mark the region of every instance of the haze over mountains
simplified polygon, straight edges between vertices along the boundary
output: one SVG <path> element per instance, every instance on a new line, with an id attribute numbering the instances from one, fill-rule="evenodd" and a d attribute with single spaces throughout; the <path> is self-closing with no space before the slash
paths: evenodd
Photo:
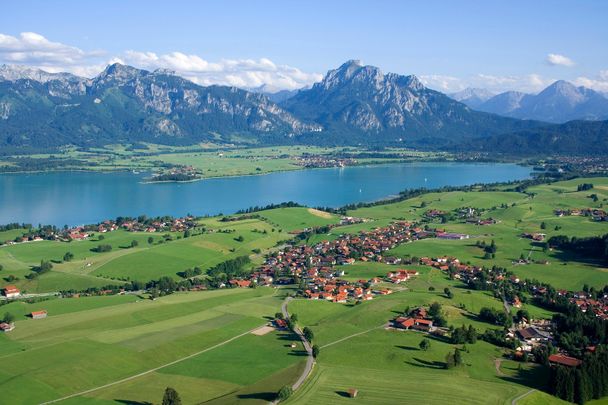
<path id="1" fill-rule="evenodd" d="M 561 80 L 555 82 L 536 95 L 513 91 L 509 91 L 494 95 L 483 89 L 468 89 L 450 95 L 455 99 L 464 103 L 477 110 L 488 112 L 521 119 L 531 119 L 555 123 L 562 123 L 573 120 L 603 120 L 608 119 L 608 99 L 603 94 L 584 87 L 577 87 L 566 81 Z"/>
<path id="2" fill-rule="evenodd" d="M 581 111 L 588 111 L 584 118 L 604 119 L 602 95 L 560 81 L 536 96 L 505 93 L 496 96 L 477 90 L 449 96 L 425 87 L 417 77 L 386 73 L 375 67 L 351 60 L 326 74 L 324 78 L 309 89 L 265 95 L 264 88 L 251 91 L 225 86 L 201 86 L 165 70 L 147 71 L 119 64 L 110 65 L 96 77 L 89 79 L 65 73 L 49 73 L 25 67 L 3 65 L 0 69 L 0 145 L 16 147 L 54 147 L 69 144 L 80 146 L 97 146 L 111 143 L 148 142 L 172 144 L 190 144 L 203 141 L 257 144 L 309 143 L 324 145 L 409 146 L 435 148 L 464 144 L 474 138 L 479 146 L 484 140 L 511 133 L 525 134 L 547 125 L 524 113 L 524 108 L 555 122 L 560 115 L 552 112 L 551 107 L 576 118 Z M 476 110 L 463 103 L 478 104 L 477 109 L 487 109 L 513 118 Z"/>

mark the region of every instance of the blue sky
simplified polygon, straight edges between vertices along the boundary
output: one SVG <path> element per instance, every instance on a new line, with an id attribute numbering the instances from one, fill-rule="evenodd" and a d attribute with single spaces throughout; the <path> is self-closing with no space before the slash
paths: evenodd
<path id="1" fill-rule="evenodd" d="M 119 61 L 144 68 L 167 67 L 202 84 L 217 83 L 254 87 L 265 83 L 271 88 L 294 88 L 318 80 L 320 75 L 349 59 L 360 59 L 385 71 L 418 75 L 430 86 L 447 92 L 470 86 L 485 87 L 493 90 L 516 89 L 535 91 L 557 79 L 564 79 L 608 92 L 608 2 L 602 1 L 230 1 L 102 1 L 42 1 L 20 0 L 7 2 L 0 6 L 0 63 L 27 64 L 55 71 L 64 70 L 91 76 L 109 62 Z"/>

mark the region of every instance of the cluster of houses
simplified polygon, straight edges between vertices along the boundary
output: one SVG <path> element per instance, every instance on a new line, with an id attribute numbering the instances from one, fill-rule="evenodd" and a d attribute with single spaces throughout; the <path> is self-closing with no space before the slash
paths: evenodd
<path id="1" fill-rule="evenodd" d="M 150 233 L 159 232 L 184 232 L 197 226 L 195 218 L 190 216 L 179 218 L 169 218 L 140 221 L 137 219 L 124 219 L 119 222 L 114 220 L 107 220 L 99 224 L 95 225 L 78 226 L 54 231 L 50 231 L 46 229 L 42 232 L 20 237 L 12 241 L 3 242 L 9 245 L 20 243 L 41 241 L 46 240 L 73 241 L 86 240 L 93 234 L 97 232 L 102 234 L 122 229 L 133 232 L 146 232 Z"/>
<path id="2" fill-rule="evenodd" d="M 554 210 L 554 214 L 559 217 L 568 216 L 580 216 L 591 217 L 595 221 L 608 221 L 608 214 L 605 210 L 601 209 L 591 208 L 586 208 L 582 209 L 558 209 Z"/>
<path id="3" fill-rule="evenodd" d="M 356 159 L 350 158 L 337 158 L 320 155 L 303 155 L 295 158 L 295 164 L 307 168 L 319 168 L 338 167 L 342 167 L 355 165 L 358 163 Z"/>
<path id="4" fill-rule="evenodd" d="M 263 265 L 251 274 L 247 280 L 229 280 L 233 286 L 246 287 L 251 282 L 261 285 L 291 283 L 295 278 L 301 281 L 303 296 L 312 299 L 323 299 L 339 302 L 345 302 L 349 299 L 362 300 L 372 299 L 374 295 L 383 295 L 391 293 L 389 289 L 372 290 L 371 287 L 384 280 L 377 278 L 352 282 L 339 279 L 345 273 L 334 266 L 354 264 L 357 259 L 364 262 L 371 261 L 394 265 L 401 264 L 401 258 L 385 256 L 385 252 L 403 243 L 422 238 L 429 237 L 429 233 L 405 221 L 398 221 L 384 227 L 368 231 L 363 231 L 356 235 L 345 234 L 332 241 L 323 241 L 312 246 L 301 245 L 277 252 L 267 258 Z M 404 269 L 387 275 L 386 281 L 401 282 L 418 273 Z"/>
<path id="5" fill-rule="evenodd" d="M 536 347 L 540 345 L 547 345 L 549 342 L 553 342 L 552 327 L 551 322 L 547 320 L 529 320 L 524 318 L 516 325 L 508 329 L 506 333 L 506 338 L 510 340 L 517 339 L 519 343 L 516 349 L 516 353 L 531 352 Z"/>
<path id="6" fill-rule="evenodd" d="M 527 239 L 531 239 L 538 242 L 542 242 L 546 238 L 546 234 L 542 233 L 523 233 L 522 232 L 521 237 Z"/>
<path id="7" fill-rule="evenodd" d="M 436 329 L 433 325 L 433 321 L 428 315 L 427 311 L 424 307 L 420 307 L 411 311 L 407 314 L 402 315 L 397 317 L 391 321 L 391 326 L 394 328 L 406 330 L 414 330 L 426 332 L 431 332 Z"/>
<path id="8" fill-rule="evenodd" d="M 472 224 L 482 226 L 495 224 L 498 222 L 497 220 L 490 217 L 490 218 L 485 219 L 475 218 L 469 218 L 465 221 L 469 224 Z"/>
<path id="9" fill-rule="evenodd" d="M 582 312 L 586 313 L 590 311 L 594 313 L 595 316 L 605 321 L 608 320 L 608 295 L 604 295 L 595 299 L 591 297 L 591 295 L 585 292 L 577 292 L 571 293 L 560 289 L 557 293 L 568 297 L 570 302 L 578 307 Z"/>
<path id="10" fill-rule="evenodd" d="M 190 216 L 179 218 L 174 218 L 166 220 L 159 220 L 140 222 L 136 220 L 125 221 L 120 224 L 120 227 L 128 231 L 137 232 L 147 232 L 151 233 L 158 232 L 183 232 L 189 229 L 191 229 L 197 226 L 197 224 L 194 217 Z"/>

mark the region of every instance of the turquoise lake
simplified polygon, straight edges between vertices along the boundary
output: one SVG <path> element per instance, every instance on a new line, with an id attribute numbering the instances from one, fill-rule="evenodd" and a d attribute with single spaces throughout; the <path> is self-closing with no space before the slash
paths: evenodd
<path id="1" fill-rule="evenodd" d="M 245 208 L 289 201 L 294 201 L 312 207 L 337 207 L 350 203 L 374 201 L 388 197 L 406 189 L 423 187 L 432 188 L 525 179 L 530 177 L 531 169 L 513 164 L 431 162 L 433 163 L 410 163 L 280 172 L 266 175 L 208 179 L 189 183 L 170 183 L 148 184 L 141 183 L 145 175 L 126 172 L 103 173 L 85 172 L 58 172 L 27 174 L 0 174 L 0 223 L 21 222 L 34 224 L 75 225 L 94 223 L 119 216 L 136 216 L 142 214 L 153 216 L 165 215 L 182 216 L 188 213 L 199 215 L 229 214 Z"/>

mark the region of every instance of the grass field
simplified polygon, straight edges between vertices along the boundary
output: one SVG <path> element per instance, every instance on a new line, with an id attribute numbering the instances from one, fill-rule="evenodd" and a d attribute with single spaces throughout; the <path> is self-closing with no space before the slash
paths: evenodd
<path id="1" fill-rule="evenodd" d="M 447 231 L 470 234 L 471 238 L 467 240 L 426 240 L 400 246 L 391 253 L 396 255 L 433 256 L 451 255 L 476 264 L 499 265 L 512 270 L 521 278 L 536 278 L 550 283 L 558 288 L 579 289 L 585 284 L 601 287 L 608 281 L 608 269 L 601 263 L 557 251 L 543 252 L 542 248 L 529 239 L 520 238 L 521 233 L 545 233 L 549 239 L 553 235 L 564 235 L 581 237 L 608 234 L 607 222 L 596 222 L 587 217 L 558 217 L 553 214 L 554 209 L 581 208 L 601 208 L 608 200 L 608 178 L 587 178 L 531 187 L 529 192 L 534 194 L 533 198 L 521 193 L 507 192 L 464 192 L 432 193 L 393 204 L 364 208 L 349 212 L 350 215 L 385 221 L 399 219 L 420 220 L 428 209 L 448 211 L 463 207 L 470 207 L 486 210 L 483 216 L 497 219 L 500 223 L 484 226 L 466 224 L 462 221 L 432 224 Z M 483 251 L 475 246 L 476 241 L 490 242 L 494 239 L 498 247 L 495 260 L 483 260 Z M 522 254 L 534 261 L 548 261 L 549 264 L 512 265 L 513 261 L 518 259 Z M 578 193 L 575 187 L 583 182 L 595 184 L 595 189 Z M 588 195 L 597 194 L 598 201 L 594 202 Z"/>
<path id="2" fill-rule="evenodd" d="M 0 369 L 0 391 L 14 393 L 15 403 L 38 403 L 104 385 L 150 370 L 154 372 L 64 401 L 69 404 L 158 403 L 166 386 L 175 386 L 186 404 L 268 403 L 281 386 L 293 383 L 301 371 L 305 358 L 301 344 L 292 334 L 274 332 L 258 336 L 246 332 L 266 323 L 279 309 L 287 290 L 262 287 L 255 289 L 232 289 L 193 293 L 178 293 L 152 301 L 135 295 L 48 299 L 34 303 L 12 302 L 2 306 L 0 313 L 9 312 L 17 316 L 16 330 L 0 336 L 0 359 L 12 366 Z M 519 364 L 503 357 L 503 350 L 482 341 L 467 345 L 462 368 L 443 370 L 444 357 L 455 346 L 440 338 L 432 338 L 430 351 L 418 350 L 422 334 L 384 329 L 388 321 L 408 308 L 440 302 L 450 326 L 473 325 L 479 332 L 498 327 L 476 317 L 482 307 L 502 308 L 502 302 L 486 291 L 471 291 L 433 267 L 405 266 L 415 268 L 421 275 L 395 288 L 395 293 L 356 305 L 297 299 L 289 303 L 289 311 L 298 315 L 300 325 L 312 328 L 321 352 L 310 378 L 288 403 L 347 404 L 346 389 L 359 389 L 358 403 L 372 404 L 452 402 L 506 404 L 533 389 L 539 389 L 522 398 L 518 404 L 562 403 L 544 392 L 547 371 L 532 364 Z M 385 254 L 400 256 L 454 256 L 474 264 L 504 266 L 522 278 L 536 278 L 560 288 L 580 289 L 584 283 L 598 287 L 608 284 L 608 271 L 604 264 L 558 251 L 543 251 L 541 246 L 519 236 L 524 232 L 541 232 L 548 235 L 588 236 L 608 233 L 607 225 L 584 217 L 556 217 L 553 209 L 601 207 L 608 201 L 608 178 L 592 178 L 531 187 L 531 195 L 506 191 L 433 193 L 397 203 L 353 210 L 347 214 L 370 219 L 367 223 L 333 228 L 328 234 L 311 236 L 307 244 L 385 225 L 396 219 L 420 221 L 428 208 L 449 211 L 463 207 L 484 209 L 483 218 L 494 217 L 499 223 L 486 226 L 469 225 L 458 219 L 428 225 L 471 235 L 467 240 L 426 239 L 402 245 Z M 339 216 L 300 207 L 257 212 L 258 217 L 232 221 L 206 217 L 199 222 L 208 232 L 187 238 L 173 233 L 171 242 L 159 243 L 161 235 L 152 234 L 155 242 L 148 244 L 149 234 L 119 231 L 105 234 L 105 239 L 66 243 L 44 241 L 0 247 L 1 287 L 10 274 L 19 278 L 12 282 L 27 292 L 41 292 L 72 288 L 81 289 L 129 280 L 147 280 L 168 276 L 178 279 L 177 273 L 195 265 L 205 269 L 231 258 L 246 255 L 259 265 L 265 253 L 287 241 L 293 230 L 338 223 Z M 359 262 L 342 268 L 348 281 L 383 276 L 396 266 Z M 30 282 L 24 278 L 40 260 L 54 260 L 53 270 Z M 494 240 L 498 247 L 495 258 L 486 260 L 475 242 Z M 527 303 L 523 306 L 535 318 L 550 318 L 553 313 Z M 513 265 L 521 254 L 536 261 L 548 260 L 548 264 Z M 47 319 L 33 320 L 25 315 L 40 308 L 49 311 Z M 101 243 L 112 245 L 112 252 L 98 254 L 90 250 Z M 576 192 L 576 186 L 583 182 L 595 184 L 593 191 Z M 161 366 L 205 349 L 212 349 L 169 366 Z M 72 262 L 60 262 L 67 250 L 75 254 Z M 449 300 L 442 291 L 447 286 L 455 294 Z M 134 248 L 128 247 L 133 239 L 140 243 Z M 595 192 L 597 202 L 588 197 Z"/>
<path id="3" fill-rule="evenodd" d="M 159 366 L 217 344 L 263 324 L 279 309 L 282 297 L 269 288 L 225 290 L 199 293 L 176 294 L 152 301 L 129 296 L 56 299 L 34 304 L 13 303 L 9 305 L 11 311 L 19 314 L 15 331 L 1 336 L 0 359 L 15 365 L 0 371 L 0 390 L 11 393 L 14 403 L 37 403 L 106 384 Z M 65 402 L 82 403 L 102 403 L 118 401 L 159 402 L 165 386 L 175 384 L 186 403 L 197 403 L 222 396 L 235 399 L 257 383 L 272 376 L 279 386 L 292 378 L 301 361 L 301 347 L 292 350 L 288 345 L 294 338 L 291 334 L 272 332 L 263 336 L 249 334 L 197 356 L 138 378 Z M 40 306 L 50 311 L 48 318 L 40 320 L 25 319 L 22 314 Z M 249 403 L 262 402 L 264 398 L 252 394 Z M 26 385 L 31 389 L 22 389 Z"/>

